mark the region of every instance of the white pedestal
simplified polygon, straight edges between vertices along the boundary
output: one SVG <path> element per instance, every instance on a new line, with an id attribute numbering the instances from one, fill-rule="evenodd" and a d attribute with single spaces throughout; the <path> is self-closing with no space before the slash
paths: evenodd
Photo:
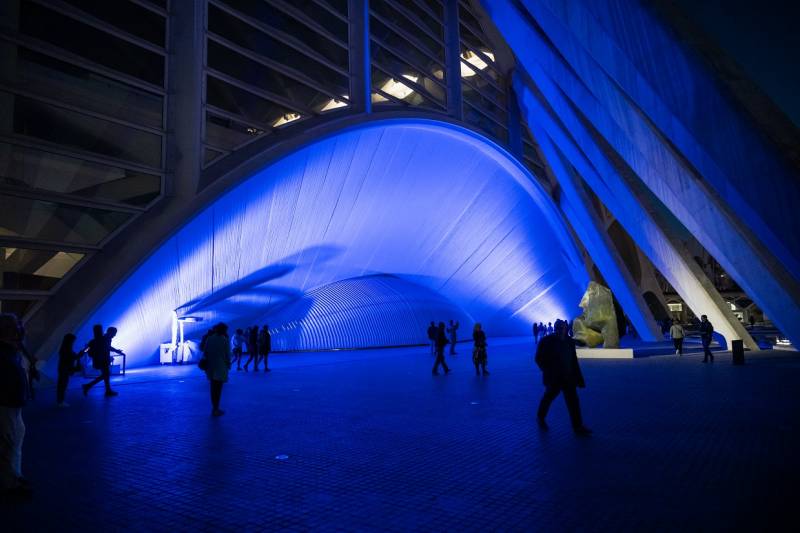
<path id="1" fill-rule="evenodd" d="M 579 347 L 576 349 L 578 358 L 595 359 L 634 359 L 633 348 L 591 348 Z"/>

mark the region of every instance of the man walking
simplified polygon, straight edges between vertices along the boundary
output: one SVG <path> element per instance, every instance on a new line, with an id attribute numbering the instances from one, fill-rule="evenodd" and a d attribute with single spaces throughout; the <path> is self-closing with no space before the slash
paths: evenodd
<path id="1" fill-rule="evenodd" d="M 707 363 L 709 358 L 712 363 L 714 362 L 714 357 L 710 349 L 710 345 L 713 339 L 713 325 L 708 320 L 707 315 L 702 315 L 701 318 L 700 328 L 701 340 L 704 352 L 704 356 L 703 363 Z"/>
<path id="2" fill-rule="evenodd" d="M 444 322 L 440 322 L 435 334 L 435 341 L 434 339 L 436 357 L 432 372 L 434 375 L 438 375 L 438 368 L 440 364 L 442 366 L 446 374 L 450 372 L 450 370 L 445 361 L 444 356 L 444 349 L 448 342 L 446 335 Z"/>
<path id="3" fill-rule="evenodd" d="M 593 433 L 583 425 L 578 396 L 576 391 L 577 387 L 585 388 L 585 383 L 578 362 L 574 340 L 567 336 L 568 325 L 563 321 L 556 320 L 554 334 L 548 335 L 541 340 L 537 349 L 535 360 L 542 372 L 545 390 L 537 412 L 537 420 L 540 428 L 544 429 L 548 428 L 545 420 L 552 401 L 561 393 L 563 393 L 575 435 L 587 436 Z"/>
<path id="4" fill-rule="evenodd" d="M 538 323 L 534 322 L 532 328 L 534 340 L 535 344 L 538 344 L 539 330 L 539 328 Z"/>
<path id="5" fill-rule="evenodd" d="M 271 350 L 271 336 L 269 330 L 269 325 L 263 325 L 258 338 L 258 349 L 264 363 L 264 368 L 265 372 L 271 372 L 268 366 L 268 357 Z"/>

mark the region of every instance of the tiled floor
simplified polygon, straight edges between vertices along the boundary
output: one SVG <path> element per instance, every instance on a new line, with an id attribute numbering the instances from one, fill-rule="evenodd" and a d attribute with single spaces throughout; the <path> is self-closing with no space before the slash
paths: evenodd
<path id="1" fill-rule="evenodd" d="M 207 382 L 195 367 L 133 373 L 116 385 L 120 397 L 104 399 L 100 387 L 83 399 L 76 379 L 68 395 L 73 407 L 59 410 L 51 404 L 52 390 L 44 390 L 26 412 L 25 470 L 36 490 L 32 503 L 0 507 L 1 531 L 226 530 L 345 530 L 507 531 L 798 530 L 796 504 L 800 479 L 800 356 L 786 352 L 750 356 L 745 367 L 732 367 L 729 355 L 721 354 L 713 365 L 701 365 L 699 356 L 669 356 L 620 361 L 590 360 L 581 362 L 589 387 L 580 394 L 586 420 L 596 433 L 589 439 L 576 438 L 570 431 L 563 400 L 555 402 L 546 434 L 537 429 L 533 414 L 542 389 L 528 342 L 496 341 L 489 347 L 491 377 L 476 378 L 465 345 L 451 363 L 455 370 L 448 376 L 431 377 L 432 360 L 426 348 L 273 356 L 273 373 L 235 373 L 223 392 L 224 417 L 211 418 Z"/>

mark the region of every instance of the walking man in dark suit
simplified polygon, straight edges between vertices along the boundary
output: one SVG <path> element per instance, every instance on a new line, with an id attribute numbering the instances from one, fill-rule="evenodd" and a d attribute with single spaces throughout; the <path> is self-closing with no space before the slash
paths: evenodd
<path id="1" fill-rule="evenodd" d="M 445 361 L 444 354 L 444 349 L 448 342 L 446 334 L 444 322 L 440 322 L 436 330 L 435 341 L 436 357 L 432 372 L 434 375 L 438 375 L 438 368 L 440 364 L 442 366 L 446 374 L 450 372 L 450 370 Z"/>
<path id="2" fill-rule="evenodd" d="M 702 362 L 704 363 L 708 362 L 709 357 L 712 364 L 714 361 L 714 357 L 710 349 L 710 345 L 713 339 L 713 333 L 714 329 L 712 324 L 708 320 L 707 315 L 702 315 L 701 318 L 700 328 L 701 340 L 704 352 L 704 358 Z"/>
<path id="3" fill-rule="evenodd" d="M 592 432 L 583 425 L 579 402 L 576 387 L 585 388 L 585 383 L 578 362 L 574 340 L 567 336 L 568 327 L 566 321 L 556 320 L 554 333 L 546 336 L 541 340 L 538 346 L 535 359 L 537 364 L 542 371 L 545 390 L 537 412 L 537 420 L 541 429 L 548 429 L 545 419 L 552 402 L 559 394 L 563 393 L 574 431 L 578 436 L 589 436 Z"/>

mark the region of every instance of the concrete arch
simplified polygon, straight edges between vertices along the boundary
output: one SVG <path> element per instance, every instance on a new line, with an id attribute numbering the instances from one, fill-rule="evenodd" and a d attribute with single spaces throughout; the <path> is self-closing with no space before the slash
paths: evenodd
<path id="1" fill-rule="evenodd" d="M 221 319 L 246 325 L 252 316 L 269 319 L 270 310 L 327 285 L 362 276 L 389 274 L 431 291 L 483 324 L 492 335 L 527 334 L 531 321 L 576 316 L 578 303 L 588 278 L 577 251 L 551 199 L 516 160 L 496 144 L 464 128 L 438 121 L 405 119 L 367 123 L 318 140 L 278 160 L 221 195 L 158 248 L 84 321 L 77 334 L 86 339 L 93 323 L 118 326 L 120 333 L 116 343 L 127 351 L 131 367 L 154 362 L 158 344 L 169 340 L 173 313 L 201 315 L 204 320 L 186 334 L 197 335 L 210 322 Z M 416 311 L 427 320 L 426 307 L 420 303 Z M 411 334 L 405 343 L 425 341 Z M 251 309 L 238 317 L 235 309 Z"/>

